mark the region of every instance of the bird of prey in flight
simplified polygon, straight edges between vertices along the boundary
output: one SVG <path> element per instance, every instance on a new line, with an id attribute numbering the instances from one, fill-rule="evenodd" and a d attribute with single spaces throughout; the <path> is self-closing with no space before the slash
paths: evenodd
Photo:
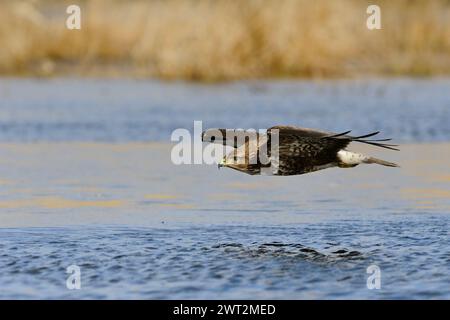
<path id="1" fill-rule="evenodd" d="M 268 129 L 265 134 L 257 133 L 250 135 L 248 131 L 231 129 L 208 129 L 202 133 L 202 141 L 230 146 L 234 149 L 222 159 L 218 166 L 231 168 L 252 175 L 263 174 L 285 176 L 302 174 L 333 167 L 348 168 L 354 167 L 360 164 L 377 164 L 390 167 L 398 167 L 397 164 L 347 150 L 348 145 L 352 142 L 358 142 L 393 150 L 398 150 L 396 145 L 384 143 L 392 139 L 367 139 L 379 133 L 379 131 L 359 136 L 351 136 L 349 131 L 341 133 L 335 133 L 306 128 L 290 126 L 275 126 Z"/>

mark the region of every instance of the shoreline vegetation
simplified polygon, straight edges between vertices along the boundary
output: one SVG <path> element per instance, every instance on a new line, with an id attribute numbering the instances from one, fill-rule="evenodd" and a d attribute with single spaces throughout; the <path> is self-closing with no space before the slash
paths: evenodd
<path id="1" fill-rule="evenodd" d="M 208 82 L 260 78 L 331 78 L 369 76 L 437 76 L 450 74 L 450 1 L 378 0 L 381 11 L 382 30 L 368 30 L 366 25 L 368 1 L 354 0 L 244 0 L 180 0 L 128 1 L 114 0 L 78 1 L 81 8 L 81 30 L 68 30 L 65 26 L 67 6 L 74 4 L 69 1 L 44 0 L 24 1 L 2 0 L 0 4 L 0 76 L 49 76 L 64 75 L 117 77 L 121 76 L 148 77 Z"/>

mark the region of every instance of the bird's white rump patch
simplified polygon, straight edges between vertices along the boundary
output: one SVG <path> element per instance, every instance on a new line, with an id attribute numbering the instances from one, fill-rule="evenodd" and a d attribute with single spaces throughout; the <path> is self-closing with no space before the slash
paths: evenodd
<path id="1" fill-rule="evenodd" d="M 337 154 L 339 160 L 343 163 L 347 165 L 355 165 L 360 164 L 369 159 L 368 158 L 368 157 L 362 154 L 348 151 L 344 150 L 340 150 Z"/>

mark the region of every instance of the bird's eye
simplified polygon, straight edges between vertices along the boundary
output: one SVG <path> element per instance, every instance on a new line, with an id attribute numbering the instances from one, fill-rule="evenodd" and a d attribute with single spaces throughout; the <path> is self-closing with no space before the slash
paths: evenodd
<path id="1" fill-rule="evenodd" d="M 213 135 L 211 138 L 212 143 L 213 142 L 215 141 L 215 137 Z"/>

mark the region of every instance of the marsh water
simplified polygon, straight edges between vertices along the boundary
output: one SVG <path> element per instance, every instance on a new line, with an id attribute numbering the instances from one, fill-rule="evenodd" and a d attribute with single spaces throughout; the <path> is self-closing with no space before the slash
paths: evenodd
<path id="1" fill-rule="evenodd" d="M 316 299 L 450 298 L 450 79 L 279 82 L 259 81 L 209 85 L 128 80 L 32 79 L 1 79 L 0 84 L 0 289 L 0 298 L 36 299 L 145 298 Z M 266 128 L 275 124 L 288 124 L 327 129 L 339 132 L 352 129 L 356 135 L 380 129 L 384 137 L 392 137 L 402 145 L 400 153 L 356 144 L 350 148 L 401 164 L 401 168 L 388 168 L 374 165 L 345 169 L 335 168 L 300 176 L 284 177 L 251 176 L 210 165 L 174 165 L 170 158 L 171 149 L 170 134 L 176 127 L 192 130 L 193 120 L 202 120 L 204 127 Z M 66 268 L 72 265 L 80 266 L 81 290 L 68 290 Z M 375 265 L 380 270 L 380 289 L 369 289 L 367 268 Z"/>

